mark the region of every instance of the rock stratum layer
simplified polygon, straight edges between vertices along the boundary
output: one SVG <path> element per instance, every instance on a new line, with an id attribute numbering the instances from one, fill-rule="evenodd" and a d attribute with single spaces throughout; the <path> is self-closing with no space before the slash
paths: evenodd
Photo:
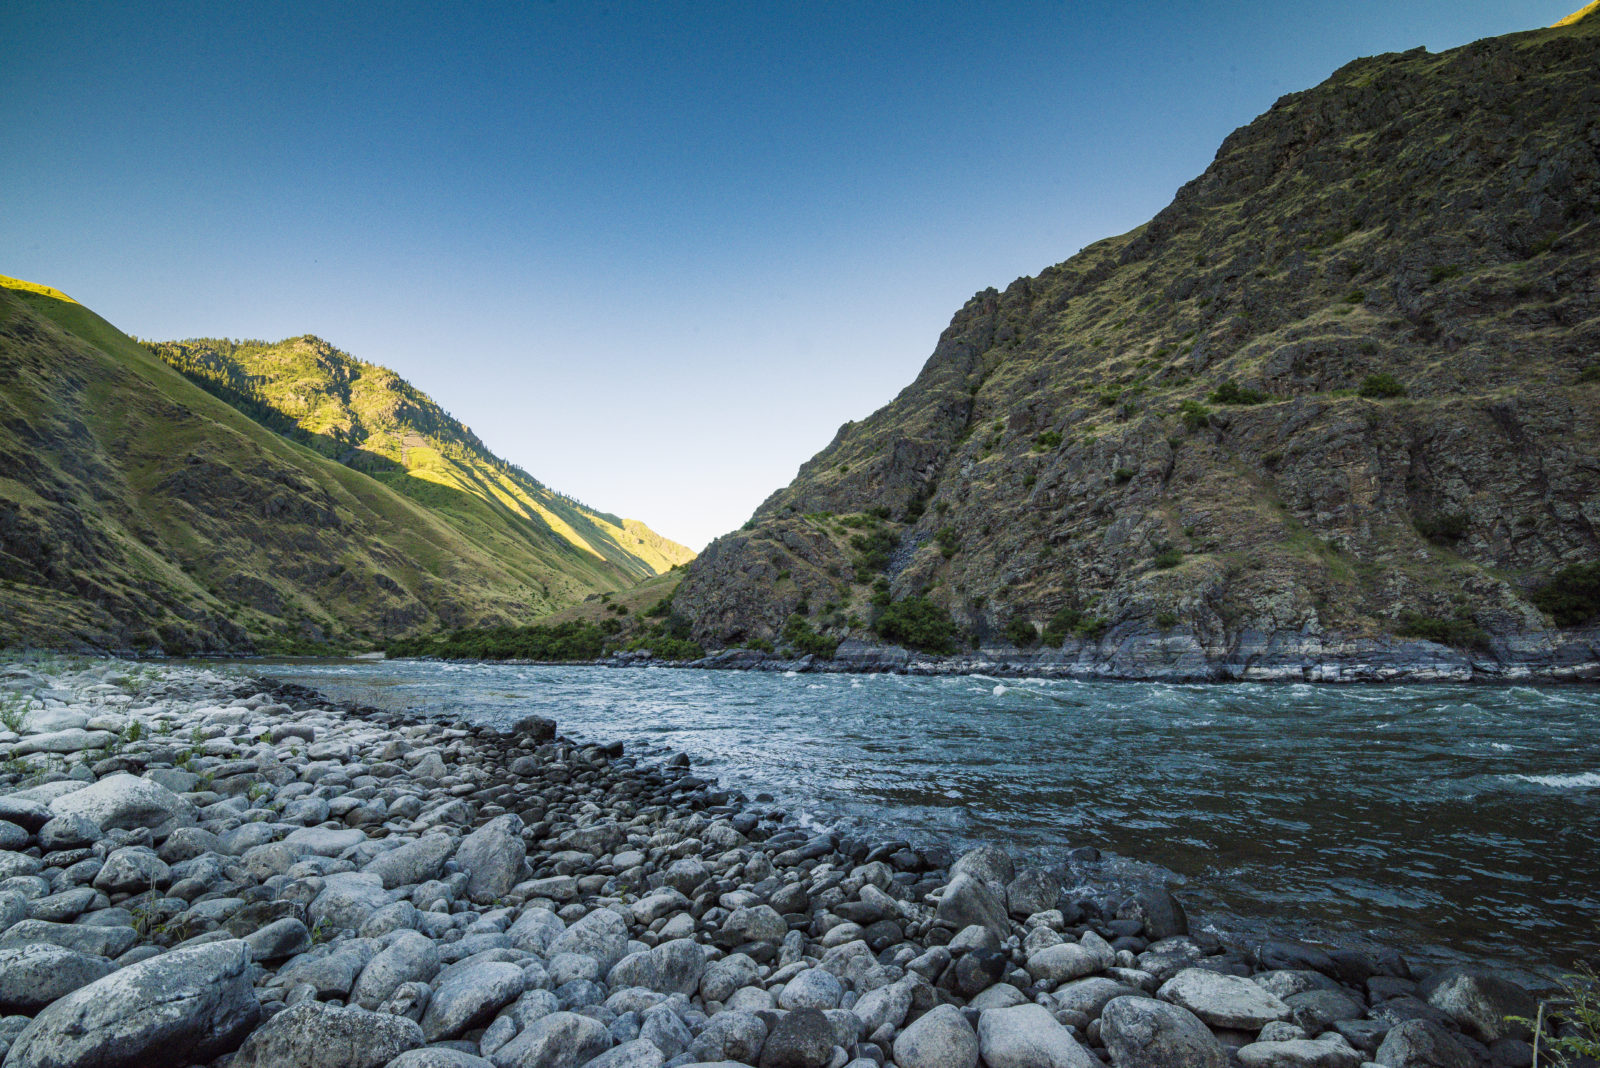
<path id="1" fill-rule="evenodd" d="M 0 277 L 0 645 L 179 652 L 247 652 L 357 645 L 415 631 L 527 621 L 598 591 L 621 590 L 692 555 L 635 521 L 605 515 L 562 497 L 487 451 L 471 432 L 390 371 L 355 361 L 313 338 L 252 350 L 140 345 L 67 296 L 44 287 Z M 251 387 L 231 396 L 210 381 L 215 397 L 157 357 L 158 352 L 234 373 Z"/>
<path id="2" fill-rule="evenodd" d="M 1211 166 L 1147 224 L 999 291 L 982 291 L 957 313 L 916 380 L 882 410 L 846 426 L 738 531 L 714 542 L 693 565 L 673 603 L 707 647 L 785 643 L 785 631 L 869 643 L 886 602 L 924 595 L 949 614 L 973 664 L 1005 659 L 1056 671 L 1134 676 L 1387 677 L 1399 674 L 1581 674 L 1595 671 L 1600 635 L 1584 610 L 1547 614 L 1539 597 L 1600 558 L 1600 114 L 1600 18 L 1483 41 L 1436 55 L 1422 49 L 1353 61 L 1315 89 L 1287 96 L 1224 142 Z M 875 655 L 853 643 L 845 649 L 867 667 Z"/>

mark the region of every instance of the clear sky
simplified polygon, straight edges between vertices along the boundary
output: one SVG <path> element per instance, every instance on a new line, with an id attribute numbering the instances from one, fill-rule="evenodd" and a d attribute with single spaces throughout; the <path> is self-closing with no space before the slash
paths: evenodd
<path id="1" fill-rule="evenodd" d="M 9 0 L 0 7 L 0 272 L 59 287 L 139 337 L 321 335 L 358 357 L 390 365 L 474 428 L 493 450 L 588 504 L 634 516 L 694 548 L 737 525 L 847 421 L 870 414 L 913 378 L 950 317 L 976 290 L 1006 284 L 1146 220 L 1207 165 L 1225 134 L 1354 57 L 1424 45 L 1435 50 L 1556 21 L 1581 0 L 1342 0 L 1320 3 L 1141 0 L 1034 3 L 404 3 L 158 4 Z"/>

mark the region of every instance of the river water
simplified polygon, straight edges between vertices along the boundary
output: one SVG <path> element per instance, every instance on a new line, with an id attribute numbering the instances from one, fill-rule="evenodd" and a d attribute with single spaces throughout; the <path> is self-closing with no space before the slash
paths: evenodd
<path id="1" fill-rule="evenodd" d="M 551 716 L 565 734 L 584 740 L 625 740 L 636 755 L 688 751 L 700 772 L 751 794 L 769 793 L 808 823 L 922 844 L 996 841 L 1036 861 L 1058 860 L 1072 846 L 1093 845 L 1118 858 L 1106 868 L 1114 878 L 1167 877 L 1198 922 L 1245 934 L 1272 933 L 1391 945 L 1425 959 L 1471 958 L 1544 974 L 1600 957 L 1600 687 L 1225 685 L 776 673 L 409 662 L 294 662 L 241 664 L 241 669 L 302 683 L 334 697 L 401 711 L 444 713 L 478 723 L 507 723 L 528 712 Z"/>

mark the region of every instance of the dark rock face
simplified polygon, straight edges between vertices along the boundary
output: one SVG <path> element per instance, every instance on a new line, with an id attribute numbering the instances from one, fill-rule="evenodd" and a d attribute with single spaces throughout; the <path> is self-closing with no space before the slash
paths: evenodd
<path id="1" fill-rule="evenodd" d="M 1009 662 L 1030 670 L 1137 677 L 1358 678 L 1600 673 L 1600 633 L 1589 620 L 1546 616 L 1534 595 L 1569 566 L 1599 559 L 1600 439 L 1581 431 L 1600 416 L 1595 291 L 1600 175 L 1590 101 L 1600 34 L 1592 18 L 1575 26 L 1486 40 L 1436 56 L 1419 51 L 1356 60 L 1315 89 L 1290 95 L 1225 141 L 1212 165 L 1149 223 L 1005 288 L 980 293 L 955 315 L 917 379 L 884 408 L 840 433 L 755 513 L 751 526 L 717 540 L 694 562 L 673 603 L 708 648 L 761 638 L 782 647 L 794 614 L 827 639 L 871 640 L 882 580 L 895 601 L 925 591 L 954 621 L 969 671 Z M 869 649 L 849 644 L 839 652 L 861 667 L 895 668 Z"/>

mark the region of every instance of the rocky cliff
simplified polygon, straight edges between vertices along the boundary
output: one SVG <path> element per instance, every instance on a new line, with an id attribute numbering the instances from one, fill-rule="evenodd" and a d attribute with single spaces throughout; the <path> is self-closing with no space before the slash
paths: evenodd
<path id="1" fill-rule="evenodd" d="M 1366 677 L 1594 671 L 1600 638 L 1600 273 L 1600 17 L 1486 41 L 1434 55 L 1422 49 L 1354 61 L 1312 90 L 1287 96 L 1224 142 L 1211 165 L 1150 222 L 1005 288 L 979 293 L 955 315 L 917 379 L 882 410 L 847 426 L 740 530 L 715 541 L 692 566 L 673 603 L 707 646 L 756 645 L 825 653 L 838 641 L 859 664 L 886 663 L 871 647 L 882 635 L 981 665 L 1000 659 L 1044 670 L 1136 676 Z"/>
<path id="2" fill-rule="evenodd" d="M 386 637 L 456 626 L 522 623 L 599 591 L 626 589 L 674 547 L 624 523 L 556 497 L 529 477 L 467 451 L 416 476 L 383 454 L 393 435 L 441 444 L 455 422 L 444 416 L 429 439 L 413 428 L 406 404 L 422 419 L 437 409 L 425 396 L 389 383 L 386 394 L 400 399 L 385 422 L 376 403 L 364 418 L 381 429 L 353 443 L 370 462 L 326 455 L 315 437 L 288 438 L 291 423 L 269 430 L 271 411 L 257 410 L 257 421 L 202 389 L 85 307 L 49 288 L 0 277 L 0 645 L 178 652 L 306 651 L 380 643 Z M 503 478 L 495 502 L 463 486 L 468 474 L 486 481 L 494 470 Z M 516 511 L 537 488 L 550 497 L 550 521 Z"/>

